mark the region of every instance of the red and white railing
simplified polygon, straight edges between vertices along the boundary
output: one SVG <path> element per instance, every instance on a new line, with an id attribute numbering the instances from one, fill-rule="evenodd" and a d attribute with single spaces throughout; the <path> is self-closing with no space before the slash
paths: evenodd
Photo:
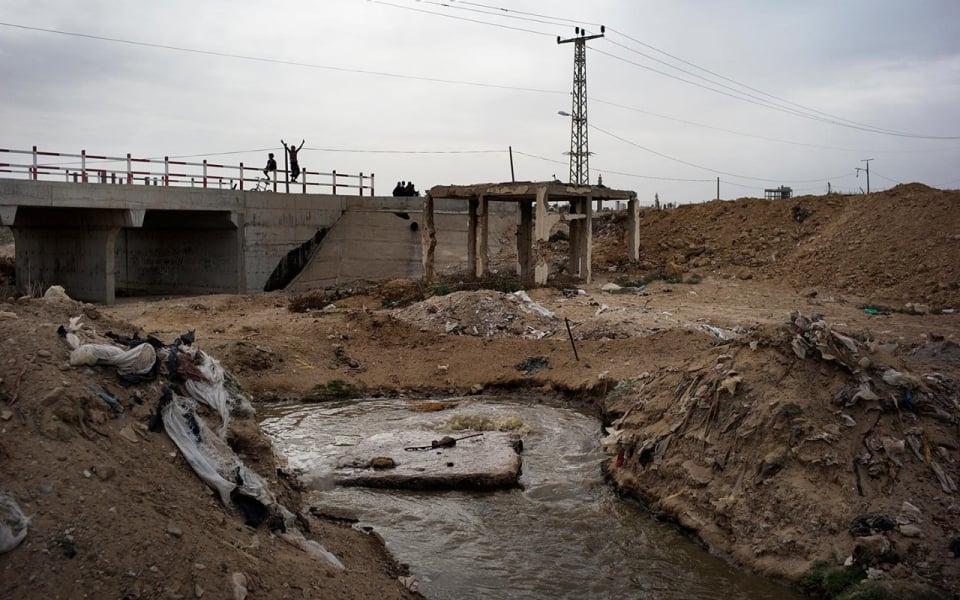
<path id="1" fill-rule="evenodd" d="M 62 179 L 71 183 L 85 183 L 197 187 L 206 188 L 252 190 L 263 185 L 263 168 L 246 166 L 241 162 L 237 165 L 216 164 L 205 159 L 201 162 L 171 160 L 168 156 L 161 159 L 137 158 L 128 153 L 124 158 L 89 154 L 84 150 L 77 154 L 41 151 L 35 146 L 30 150 L 0 149 L 0 155 L 13 155 L 10 162 L 0 162 L 0 173 L 8 173 L 36 181 Z M 355 189 L 360 196 L 374 196 L 375 174 L 350 174 L 301 170 L 299 181 L 289 181 L 289 171 L 278 169 L 266 185 L 271 191 L 293 193 L 336 194 Z M 26 162 L 17 162 L 17 158 L 22 156 Z"/>

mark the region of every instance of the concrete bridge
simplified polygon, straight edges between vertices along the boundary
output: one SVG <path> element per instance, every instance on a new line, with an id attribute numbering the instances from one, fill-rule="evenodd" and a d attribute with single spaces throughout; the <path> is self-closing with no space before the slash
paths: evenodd
<path id="1" fill-rule="evenodd" d="M 420 225 L 423 198 L 346 196 L 330 194 L 291 194 L 211 188 L 59 182 L 0 178 L 0 225 L 10 227 L 14 235 L 18 292 L 27 294 L 54 284 L 62 285 L 73 298 L 111 304 L 118 295 L 166 295 L 222 293 L 250 293 L 283 288 L 299 276 L 304 265 L 311 261 L 309 281 L 300 282 L 299 287 L 326 287 L 350 281 L 420 276 L 423 269 Z M 467 210 L 462 201 L 448 200 L 437 203 L 438 265 L 466 264 Z M 516 209 L 496 213 L 493 229 L 516 225 Z M 329 233 L 334 243 L 322 244 Z"/>

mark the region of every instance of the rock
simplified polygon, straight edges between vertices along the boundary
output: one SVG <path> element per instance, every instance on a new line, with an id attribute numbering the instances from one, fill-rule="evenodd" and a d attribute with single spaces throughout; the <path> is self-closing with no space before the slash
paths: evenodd
<path id="1" fill-rule="evenodd" d="M 169 521 L 166 527 L 165 532 L 172 536 L 176 538 L 182 538 L 183 532 L 173 521 Z"/>
<path id="2" fill-rule="evenodd" d="M 129 425 L 127 425 L 118 432 L 121 437 L 132 443 L 138 443 L 140 439 L 134 429 Z"/>
<path id="3" fill-rule="evenodd" d="M 904 525 L 900 525 L 899 530 L 901 534 L 905 537 L 911 538 L 915 538 L 922 537 L 922 530 L 918 526 L 911 524 L 906 524 Z"/>
<path id="4" fill-rule="evenodd" d="M 922 515 L 920 509 L 908 501 L 904 501 L 902 505 L 900 514 L 897 519 L 898 522 L 902 524 L 918 523 L 922 523 Z"/>
<path id="5" fill-rule="evenodd" d="M 204 594 L 205 590 L 199 584 L 195 584 L 195 588 L 194 593 L 195 597 L 199 599 L 200 597 L 201 599 Z"/>
<path id="6" fill-rule="evenodd" d="M 15 313 L 7 311 L 0 311 L 0 320 L 13 319 L 17 319 L 19 316 Z"/>
<path id="7" fill-rule="evenodd" d="M 379 456 L 372 459 L 369 464 L 370 468 L 377 470 L 388 469 L 392 469 L 396 467 L 396 462 L 391 457 Z"/>
<path id="8" fill-rule="evenodd" d="M 52 355 L 50 351 L 43 349 L 41 349 L 36 352 L 36 356 L 43 358 L 50 358 Z"/>
<path id="9" fill-rule="evenodd" d="M 614 293 L 620 290 L 621 286 L 611 282 L 609 282 L 601 286 L 601 291 L 610 293 Z"/>
<path id="10" fill-rule="evenodd" d="M 51 303 L 73 303 L 74 301 L 67 294 L 62 286 L 54 285 L 47 289 L 43 296 L 44 301 Z"/>
<path id="11" fill-rule="evenodd" d="M 234 600 L 245 600 L 247 596 L 248 592 L 247 586 L 248 584 L 247 578 L 243 572 L 234 572 L 231 576 L 231 583 L 233 591 L 233 596 Z"/>
<path id="12" fill-rule="evenodd" d="M 96 468 L 95 472 L 98 478 L 102 481 L 107 481 L 111 479 L 116 475 L 116 471 L 113 467 L 109 466 L 101 466 Z"/>
<path id="13" fill-rule="evenodd" d="M 8 409 L 4 409 L 0 414 L 0 418 L 4 421 L 8 421 L 12 418 L 14 413 L 10 410 Z"/>
<path id="14" fill-rule="evenodd" d="M 853 563 L 865 568 L 883 562 L 890 557 L 891 545 L 889 540 L 883 534 L 878 534 L 859 538 L 853 552 Z"/>
<path id="15" fill-rule="evenodd" d="M 699 465 L 693 460 L 687 460 L 681 465 L 688 479 L 694 487 L 702 487 L 707 485 L 713 478 L 713 474 L 710 468 Z"/>
<path id="16" fill-rule="evenodd" d="M 470 393 L 473 395 L 477 395 L 482 394 L 484 388 L 483 385 L 478 383 L 479 384 L 473 384 L 470 389 Z"/>

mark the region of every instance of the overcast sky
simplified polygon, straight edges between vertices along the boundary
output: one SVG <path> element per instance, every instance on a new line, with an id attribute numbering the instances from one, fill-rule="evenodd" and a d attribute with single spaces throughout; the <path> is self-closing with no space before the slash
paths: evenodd
<path id="1" fill-rule="evenodd" d="M 764 188 L 786 185 L 801 193 L 867 188 L 863 160 L 869 158 L 873 191 L 916 180 L 937 187 L 960 187 L 960 3 L 955 0 L 670 0 L 549 0 L 399 0 L 245 1 L 0 0 L 0 147 L 143 157 L 182 156 L 259 166 L 280 141 L 306 141 L 300 163 L 309 170 L 376 173 L 378 195 L 388 195 L 397 180 L 413 180 L 418 187 L 510 180 L 510 145 L 517 180 L 569 179 L 570 119 L 556 113 L 571 110 L 574 45 L 557 45 L 556 36 L 572 37 L 576 23 L 596 34 L 604 23 L 607 37 L 587 42 L 590 181 L 636 191 L 642 200 L 700 202 L 714 198 L 719 175 L 721 197 L 762 196 Z"/>

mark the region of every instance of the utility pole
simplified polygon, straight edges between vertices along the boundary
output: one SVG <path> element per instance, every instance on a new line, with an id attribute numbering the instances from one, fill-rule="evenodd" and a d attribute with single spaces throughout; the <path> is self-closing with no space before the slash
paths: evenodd
<path id="1" fill-rule="evenodd" d="M 601 26 L 601 33 L 587 36 L 584 28 L 575 27 L 575 37 L 567 39 L 557 38 L 557 44 L 575 43 L 571 124 L 570 166 L 569 183 L 575 185 L 589 185 L 589 163 L 586 78 L 586 41 L 603 37 L 605 32 L 605 27 Z M 600 203 L 598 199 L 598 211 Z"/>
<path id="2" fill-rule="evenodd" d="M 866 174 L 867 192 L 869 195 L 870 191 L 870 177 L 869 162 L 875 159 L 872 158 L 870 159 L 865 159 L 860 162 L 866 162 Z"/>

